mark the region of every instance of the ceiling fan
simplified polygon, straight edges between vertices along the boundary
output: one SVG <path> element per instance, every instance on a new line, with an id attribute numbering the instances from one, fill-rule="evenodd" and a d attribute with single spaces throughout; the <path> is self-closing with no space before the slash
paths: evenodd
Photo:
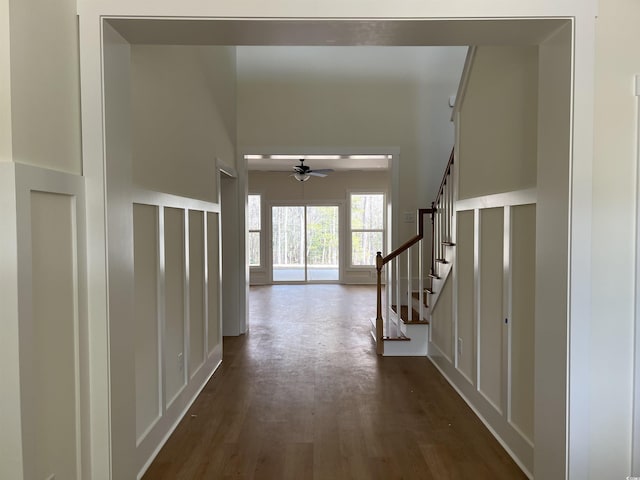
<path id="1" fill-rule="evenodd" d="M 300 165 L 293 166 L 294 173 L 291 175 L 297 180 L 301 182 L 307 181 L 311 176 L 326 177 L 328 173 L 335 171 L 332 169 L 321 169 L 313 170 L 308 166 L 304 164 L 304 159 L 300 159 Z"/>

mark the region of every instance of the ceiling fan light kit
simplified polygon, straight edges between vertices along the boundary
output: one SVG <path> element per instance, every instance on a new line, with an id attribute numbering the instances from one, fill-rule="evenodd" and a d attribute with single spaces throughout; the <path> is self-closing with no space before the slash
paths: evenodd
<path id="1" fill-rule="evenodd" d="M 295 179 L 301 182 L 303 182 L 308 180 L 311 178 L 310 175 L 303 174 L 299 173 L 294 173 L 293 175 Z"/>

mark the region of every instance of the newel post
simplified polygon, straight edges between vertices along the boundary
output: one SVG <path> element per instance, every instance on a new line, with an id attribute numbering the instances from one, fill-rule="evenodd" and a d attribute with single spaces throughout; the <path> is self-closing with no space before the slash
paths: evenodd
<path id="1" fill-rule="evenodd" d="M 382 300 L 382 278 L 383 258 L 381 252 L 377 252 L 376 259 L 377 281 L 377 304 L 376 327 L 376 353 L 380 355 L 384 354 L 383 335 Z"/>

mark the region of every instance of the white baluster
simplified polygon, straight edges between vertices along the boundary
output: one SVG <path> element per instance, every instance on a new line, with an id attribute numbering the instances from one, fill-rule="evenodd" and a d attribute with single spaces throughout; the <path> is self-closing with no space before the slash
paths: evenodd
<path id="1" fill-rule="evenodd" d="M 424 278 L 425 274 L 424 261 L 424 235 L 418 246 L 418 260 L 419 264 L 418 285 L 418 293 L 419 311 L 418 309 L 419 316 L 418 320 L 422 320 L 424 317 L 423 307 L 424 305 L 423 301 L 424 289 Z"/>
<path id="2" fill-rule="evenodd" d="M 412 312 L 413 309 L 411 308 L 412 302 L 412 256 L 411 251 L 412 253 L 413 248 L 407 249 L 407 297 L 408 319 L 410 321 L 413 319 Z"/>
<path id="3" fill-rule="evenodd" d="M 396 315 L 396 333 L 398 329 L 397 327 L 399 322 L 400 315 L 401 291 L 401 277 L 400 260 L 400 256 L 398 256 L 395 264 L 396 268 L 396 276 L 395 293 Z"/>

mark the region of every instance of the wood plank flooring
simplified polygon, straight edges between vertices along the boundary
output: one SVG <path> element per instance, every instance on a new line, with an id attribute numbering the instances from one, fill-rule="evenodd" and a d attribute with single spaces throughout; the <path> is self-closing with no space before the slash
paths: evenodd
<path id="1" fill-rule="evenodd" d="M 326 285 L 252 287 L 250 299 L 250 334 L 225 338 L 223 363 L 145 474 L 144 479 L 265 479 L 288 480 L 393 479 L 448 480 L 463 479 L 512 480 L 526 477 L 472 412 L 426 358 L 379 358 L 369 335 L 369 318 L 375 315 L 375 290 L 371 287 Z"/>

